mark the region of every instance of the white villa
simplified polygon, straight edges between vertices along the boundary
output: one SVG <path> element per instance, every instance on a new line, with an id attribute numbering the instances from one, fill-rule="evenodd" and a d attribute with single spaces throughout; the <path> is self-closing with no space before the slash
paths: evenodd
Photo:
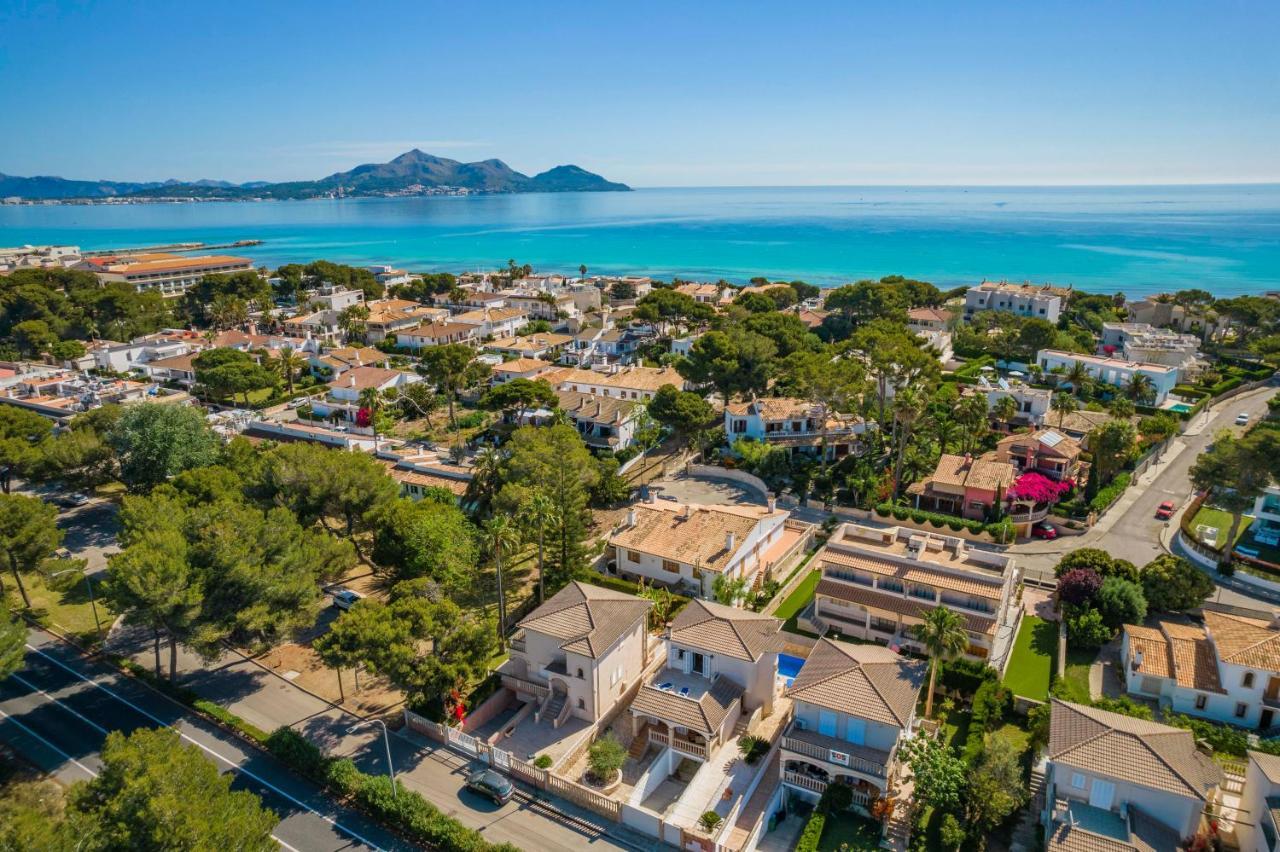
<path id="1" fill-rule="evenodd" d="M 979 311 L 1003 311 L 1027 317 L 1036 317 L 1056 324 L 1071 289 L 1047 285 L 1020 284 L 1005 282 L 984 282 L 977 286 L 969 288 L 965 294 L 964 314 L 966 320 Z"/>
<path id="2" fill-rule="evenodd" d="M 1052 700 L 1043 818 L 1047 852 L 1078 852 L 1082 850 L 1174 850 L 1199 833 L 1206 823 L 1206 809 L 1219 801 L 1222 772 L 1210 756 L 1200 751 L 1190 731 L 1064 701 Z"/>
<path id="3" fill-rule="evenodd" d="M 1151 405 L 1160 406 L 1179 382 L 1179 368 L 1158 364 L 1128 361 L 1120 358 L 1111 358 L 1047 349 L 1037 353 L 1037 361 L 1044 372 L 1048 373 L 1058 368 L 1064 371 L 1070 370 L 1075 363 L 1082 363 L 1092 377 L 1098 381 L 1119 388 L 1125 387 L 1135 375 L 1142 375 L 1151 381 L 1155 396 L 1149 401 Z"/>
<path id="4" fill-rule="evenodd" d="M 1280 626 L 1273 617 L 1252 617 L 1206 604 L 1203 610 L 1203 625 L 1169 619 L 1159 620 L 1154 627 L 1125 624 L 1122 642 L 1123 675 L 1128 693 L 1156 700 L 1173 711 L 1242 727 L 1269 729 L 1280 722 Z"/>
<path id="5" fill-rule="evenodd" d="M 783 734 L 780 773 L 788 795 L 816 802 L 831 781 L 843 781 L 853 787 L 855 803 L 865 806 L 890 791 L 896 771 L 899 745 L 913 734 L 917 701 L 928 678 L 928 662 L 904 657 L 887 648 L 820 639 L 786 693 L 793 701 L 793 720 Z"/>
<path id="6" fill-rule="evenodd" d="M 771 397 L 730 404 L 724 408 L 724 423 L 727 440 L 731 443 L 739 438 L 747 438 L 782 447 L 793 453 L 820 454 L 824 439 L 828 458 L 840 458 L 858 451 L 858 437 L 875 426 L 857 418 L 826 412 L 822 406 L 800 399 Z"/>

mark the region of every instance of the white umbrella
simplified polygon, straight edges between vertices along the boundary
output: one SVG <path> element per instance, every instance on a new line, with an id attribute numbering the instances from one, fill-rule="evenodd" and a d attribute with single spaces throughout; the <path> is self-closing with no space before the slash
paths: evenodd
<path id="1" fill-rule="evenodd" d="M 1022 377 L 1026 374 L 1020 371 L 1014 370 L 1008 373 L 1009 376 L 1014 377 Z"/>
<path id="2" fill-rule="evenodd" d="M 986 366 L 981 367 L 981 371 L 985 372 L 990 371 L 995 371 L 995 367 L 988 365 L 984 365 Z"/>

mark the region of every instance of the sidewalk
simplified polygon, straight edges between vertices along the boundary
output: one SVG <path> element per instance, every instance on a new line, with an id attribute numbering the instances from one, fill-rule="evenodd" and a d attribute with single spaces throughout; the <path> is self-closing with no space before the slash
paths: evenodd
<path id="1" fill-rule="evenodd" d="M 482 766 L 449 749 L 407 732 L 392 732 L 389 738 L 397 779 L 469 827 L 482 831 L 492 842 L 509 842 L 526 850 L 563 850 L 589 844 L 592 848 L 612 850 L 648 848 L 650 841 L 567 802 L 513 801 L 499 808 L 464 790 L 466 775 Z M 365 719 L 317 697 L 239 654 L 228 652 L 210 664 L 180 646 L 178 658 L 178 683 L 268 732 L 285 724 L 294 728 L 331 754 L 350 757 L 362 771 L 375 775 L 387 772 L 387 760 L 380 728 L 368 724 L 353 734 L 351 729 Z M 155 664 L 148 631 L 118 626 L 107 639 L 111 651 L 132 657 L 149 669 Z M 595 828 L 587 831 L 556 815 L 558 811 Z M 168 648 L 162 649 L 162 663 L 168 664 Z"/>

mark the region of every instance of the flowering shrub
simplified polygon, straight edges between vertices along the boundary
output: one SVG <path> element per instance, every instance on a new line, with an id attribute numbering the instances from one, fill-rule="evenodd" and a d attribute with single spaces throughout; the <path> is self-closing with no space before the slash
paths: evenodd
<path id="1" fill-rule="evenodd" d="M 1029 502 L 1040 504 L 1056 502 L 1074 486 L 1070 480 L 1057 481 L 1033 471 L 1029 471 L 1020 475 L 1008 491 L 1007 497 L 1010 502 Z"/>

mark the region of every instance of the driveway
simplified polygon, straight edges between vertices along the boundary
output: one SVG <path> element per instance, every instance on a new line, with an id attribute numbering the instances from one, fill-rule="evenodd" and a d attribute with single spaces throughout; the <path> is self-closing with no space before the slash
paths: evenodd
<path id="1" fill-rule="evenodd" d="M 1154 516 L 1160 502 L 1171 499 L 1179 507 L 1191 501 L 1194 491 L 1189 478 L 1190 467 L 1218 433 L 1224 429 L 1239 434 L 1246 428 L 1233 425 L 1238 412 L 1248 411 L 1254 423 L 1267 412 L 1267 401 L 1278 391 L 1274 387 L 1265 387 L 1217 404 L 1196 418 L 1181 437 L 1175 438 L 1159 462 L 1153 465 L 1095 527 L 1082 536 L 1064 538 L 1054 542 L 1036 542 L 1012 547 L 1028 576 L 1052 579 L 1054 565 L 1065 552 L 1083 547 L 1096 547 L 1141 566 L 1166 552 L 1159 537 L 1169 522 L 1158 521 Z M 1258 600 L 1224 589 L 1220 598 L 1223 602 L 1257 606 Z"/>

